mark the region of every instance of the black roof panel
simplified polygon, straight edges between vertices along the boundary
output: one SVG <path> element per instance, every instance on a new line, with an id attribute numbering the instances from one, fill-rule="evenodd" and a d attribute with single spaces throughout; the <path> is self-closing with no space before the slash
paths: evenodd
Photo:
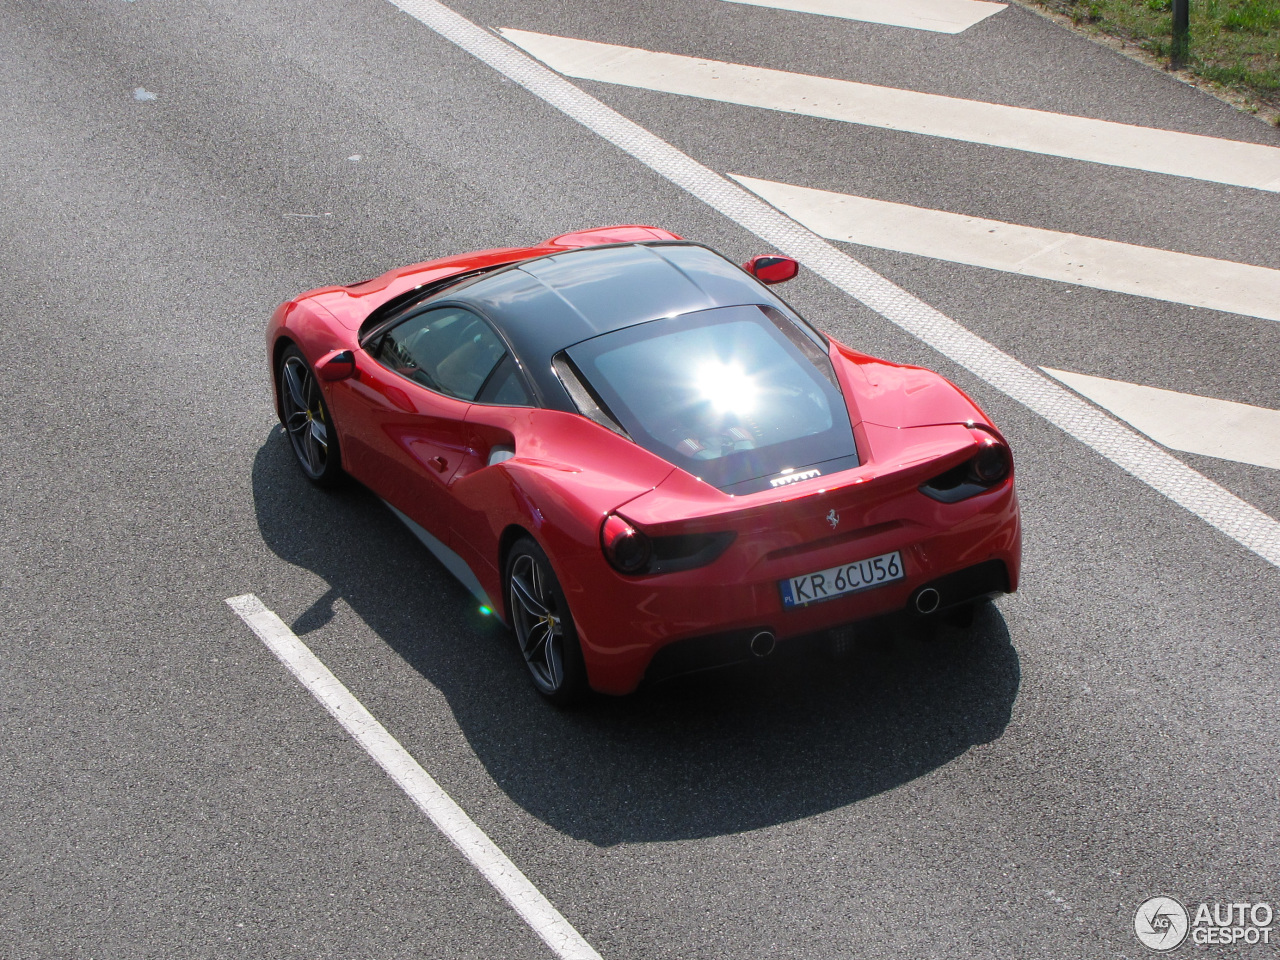
<path id="1" fill-rule="evenodd" d="M 649 321 L 717 307 L 757 303 L 771 305 L 790 314 L 788 307 L 742 270 L 704 246 L 685 243 L 657 243 L 587 248 L 536 259 L 475 281 L 446 299 L 473 305 L 500 327 L 549 406 L 576 410 L 551 368 L 552 357 L 568 347 L 599 335 Z"/>

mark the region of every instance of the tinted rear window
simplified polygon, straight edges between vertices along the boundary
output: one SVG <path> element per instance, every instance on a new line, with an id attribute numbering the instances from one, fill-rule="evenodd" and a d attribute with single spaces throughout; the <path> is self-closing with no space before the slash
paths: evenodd
<path id="1" fill-rule="evenodd" d="M 722 489 L 857 454 L 843 396 L 819 364 L 826 364 L 825 355 L 813 360 L 778 325 L 792 323 L 779 314 L 773 320 L 757 305 L 713 309 L 645 323 L 594 338 L 568 349 L 568 355 L 614 417 L 638 444 Z"/>

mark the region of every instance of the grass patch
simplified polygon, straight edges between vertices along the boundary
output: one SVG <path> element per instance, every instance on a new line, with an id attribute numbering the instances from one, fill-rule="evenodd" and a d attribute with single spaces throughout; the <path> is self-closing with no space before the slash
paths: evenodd
<path id="1" fill-rule="evenodd" d="M 1190 0 L 1190 46 L 1184 67 L 1193 75 L 1226 88 L 1273 113 L 1280 113 L 1280 0 Z M 1066 16 L 1076 24 L 1138 46 L 1155 57 L 1168 61 L 1172 51 L 1172 0 L 1032 0 L 1037 5 Z"/>

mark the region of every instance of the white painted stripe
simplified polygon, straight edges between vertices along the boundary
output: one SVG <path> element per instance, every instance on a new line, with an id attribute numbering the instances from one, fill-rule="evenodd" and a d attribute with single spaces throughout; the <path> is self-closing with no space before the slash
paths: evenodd
<path id="1" fill-rule="evenodd" d="M 253 594 L 245 594 L 225 601 L 320 703 L 370 755 L 562 960 L 600 960 L 599 955 L 455 802 L 289 628 Z"/>
<path id="2" fill-rule="evenodd" d="M 1272 191 L 1280 191 L 1280 147 L 1275 147 L 812 76 L 504 28 L 502 35 L 561 73 L 573 77 L 1030 152 Z"/>
<path id="3" fill-rule="evenodd" d="M 1280 567 L 1280 523 L 1195 471 L 1146 438 L 1103 413 L 1051 379 L 1030 368 L 878 274 L 737 185 L 704 166 L 436 0 L 388 0 L 418 20 L 753 234 L 774 248 L 804 263 L 808 268 L 905 331 L 1050 422 L 1272 564 Z"/>
<path id="4" fill-rule="evenodd" d="M 1280 270 L 1048 230 L 730 174 L 732 178 L 819 235 L 825 238 L 1029 276 L 1271 320 L 1280 321 Z"/>
<path id="5" fill-rule="evenodd" d="M 949 34 L 957 34 L 1005 8 L 1008 4 L 991 2 L 987 0 L 728 0 L 739 3 L 880 24 L 918 29 Z"/>
<path id="6" fill-rule="evenodd" d="M 1256 406 L 1042 367 L 1046 372 L 1164 446 L 1177 450 L 1280 470 L 1280 411 Z"/>

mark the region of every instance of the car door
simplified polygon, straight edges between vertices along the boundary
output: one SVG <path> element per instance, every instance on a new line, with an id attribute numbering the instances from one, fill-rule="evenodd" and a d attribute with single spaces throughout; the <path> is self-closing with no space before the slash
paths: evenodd
<path id="1" fill-rule="evenodd" d="M 334 417 L 344 425 L 345 461 L 350 473 L 439 540 L 449 544 L 453 506 L 448 487 L 464 456 L 469 435 L 464 418 L 487 376 L 505 352 L 505 346 L 483 319 L 461 306 L 441 306 L 413 312 L 367 343 L 357 357 L 357 375 L 336 385 Z"/>
<path id="2" fill-rule="evenodd" d="M 495 368 L 467 414 L 468 442 L 461 466 L 452 483 L 455 507 L 452 517 L 453 548 L 476 573 L 481 580 L 498 578 L 498 543 L 505 522 L 509 521 L 513 490 L 510 479 L 494 467 L 515 454 L 515 435 L 528 420 L 529 408 L 535 406 L 533 395 L 521 370 L 509 352 Z"/>

